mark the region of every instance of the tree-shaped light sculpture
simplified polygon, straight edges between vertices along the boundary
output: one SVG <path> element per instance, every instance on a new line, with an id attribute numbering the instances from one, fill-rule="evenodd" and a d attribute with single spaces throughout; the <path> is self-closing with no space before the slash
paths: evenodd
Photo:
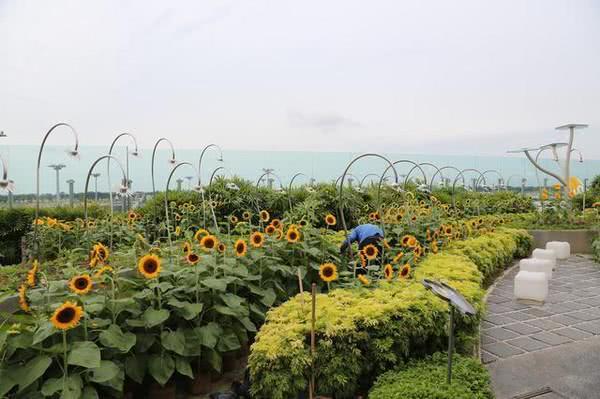
<path id="1" fill-rule="evenodd" d="M 129 172 L 129 168 L 128 155 L 130 154 L 134 156 L 134 157 L 138 157 L 139 155 L 138 147 L 136 137 L 129 133 L 121 133 L 115 137 L 110 146 L 109 149 L 108 155 L 112 155 L 113 150 L 118 140 L 122 137 L 126 136 L 132 139 L 134 146 L 134 150 L 126 154 L 127 159 L 125 168 L 127 185 L 129 186 L 129 179 L 130 181 Z M 108 157 L 107 160 L 107 178 L 109 187 L 111 186 L 110 169 L 110 161 L 112 157 Z M 109 199 L 112 207 L 113 202 L 112 193 L 112 189 L 109 189 Z"/>
<path id="2" fill-rule="evenodd" d="M 222 162 L 224 161 L 223 157 L 223 153 L 221 147 L 216 144 L 207 144 L 201 152 L 198 163 L 198 167 L 197 171 L 198 175 L 198 181 L 197 186 L 200 192 L 202 200 L 203 216 L 203 228 L 206 228 L 206 206 L 205 202 L 204 191 L 201 180 L 202 164 L 204 156 L 207 150 L 211 148 L 218 150 L 219 156 L 217 159 L 218 162 Z M 214 215 L 214 211 L 211 205 L 211 211 Z"/>
<path id="3" fill-rule="evenodd" d="M 153 149 L 151 160 L 151 178 L 152 184 L 153 196 L 156 196 L 155 181 L 155 157 L 158 145 L 162 142 L 166 142 L 170 146 L 171 152 L 171 157 L 168 161 L 172 168 L 177 162 L 175 155 L 174 147 L 171 141 L 167 138 L 161 137 L 156 142 Z"/>

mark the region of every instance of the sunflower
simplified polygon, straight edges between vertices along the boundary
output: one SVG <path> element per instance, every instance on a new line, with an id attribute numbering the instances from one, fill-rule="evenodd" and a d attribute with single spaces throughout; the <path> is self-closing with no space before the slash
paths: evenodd
<path id="1" fill-rule="evenodd" d="M 218 241 L 216 237 L 210 234 L 205 236 L 200 240 L 200 245 L 202 246 L 204 250 L 209 251 L 213 249 L 218 245 Z"/>
<path id="2" fill-rule="evenodd" d="M 370 281 L 367 276 L 363 274 L 359 274 L 358 276 L 358 280 L 364 285 L 366 286 L 370 284 Z"/>
<path id="3" fill-rule="evenodd" d="M 337 221 L 335 216 L 331 214 L 329 214 L 325 216 L 325 222 L 328 226 L 332 226 L 336 225 Z"/>
<path id="4" fill-rule="evenodd" d="M 368 244 L 363 248 L 363 252 L 365 256 L 368 260 L 373 260 L 378 256 L 379 252 L 378 248 L 374 245 L 372 244 Z"/>
<path id="5" fill-rule="evenodd" d="M 410 263 L 409 265 L 408 263 L 404 265 L 400 271 L 400 272 L 398 276 L 399 279 L 408 278 L 410 274 L 411 268 Z"/>
<path id="6" fill-rule="evenodd" d="M 408 246 L 409 241 L 411 237 L 410 235 L 406 235 L 402 237 L 401 241 L 402 245 L 406 247 L 407 246 Z"/>
<path id="7" fill-rule="evenodd" d="M 182 216 L 178 213 L 176 213 L 175 216 L 175 221 L 180 221 L 182 220 Z"/>
<path id="8" fill-rule="evenodd" d="M 95 252 L 96 256 L 100 262 L 104 263 L 108 258 L 110 253 L 107 247 L 105 246 L 101 243 L 98 243 L 93 247 Z"/>
<path id="9" fill-rule="evenodd" d="M 244 211 L 242 215 L 242 218 L 247 221 L 249 221 L 251 218 L 251 213 L 247 211 Z"/>
<path id="10" fill-rule="evenodd" d="M 294 243 L 298 242 L 300 238 L 300 234 L 298 230 L 291 228 L 287 230 L 286 237 L 286 238 L 289 243 Z"/>
<path id="11" fill-rule="evenodd" d="M 21 309 L 25 312 L 30 312 L 31 309 L 29 303 L 27 296 L 27 287 L 24 283 L 19 287 L 18 291 L 19 297 L 19 305 Z"/>
<path id="12" fill-rule="evenodd" d="M 408 246 L 412 248 L 414 248 L 418 243 L 418 242 L 414 236 L 410 236 L 410 237 L 408 241 Z"/>
<path id="13" fill-rule="evenodd" d="M 412 220 L 413 222 L 417 220 L 417 216 L 415 215 L 414 214 L 411 218 L 411 222 Z"/>
<path id="14" fill-rule="evenodd" d="M 394 272 L 393 267 L 391 264 L 387 264 L 384 269 L 384 274 L 385 278 L 389 281 L 393 278 L 393 274 Z"/>
<path id="15" fill-rule="evenodd" d="M 274 232 L 275 234 L 276 228 L 272 225 L 270 225 L 265 228 L 265 233 L 269 235 L 272 235 Z"/>
<path id="16" fill-rule="evenodd" d="M 260 220 L 263 222 L 268 222 L 270 218 L 270 216 L 269 212 L 265 210 L 261 210 L 259 214 Z"/>
<path id="17" fill-rule="evenodd" d="M 43 219 L 39 218 L 37 219 L 36 219 L 34 223 L 36 224 L 34 225 L 44 225 L 45 223 Z"/>
<path id="18" fill-rule="evenodd" d="M 102 277 L 105 273 L 114 271 L 113 270 L 113 268 L 109 266 L 104 266 L 98 270 L 94 275 L 94 278 L 98 278 Z"/>
<path id="19" fill-rule="evenodd" d="M 205 235 L 210 235 L 210 233 L 205 229 L 201 228 L 197 230 L 194 235 L 194 239 L 200 242 Z"/>
<path id="20" fill-rule="evenodd" d="M 413 252 L 416 257 L 420 257 L 423 253 L 423 248 L 419 245 L 414 247 Z"/>
<path id="21" fill-rule="evenodd" d="M 217 247 L 217 251 L 220 253 L 224 253 L 226 250 L 226 245 L 223 243 L 219 243 Z"/>
<path id="22" fill-rule="evenodd" d="M 391 247 L 389 243 L 385 238 L 382 242 L 383 242 L 383 247 L 386 249 L 390 250 L 391 248 Z"/>
<path id="23" fill-rule="evenodd" d="M 238 239 L 235 243 L 234 247 L 235 249 L 236 256 L 241 257 L 245 256 L 247 252 L 247 246 L 246 242 L 242 239 Z"/>
<path id="24" fill-rule="evenodd" d="M 175 231 L 175 235 L 177 236 L 181 235 L 181 233 L 182 231 L 180 226 L 176 226 Z"/>
<path id="25" fill-rule="evenodd" d="M 264 242 L 264 236 L 261 232 L 255 231 L 257 232 L 252 233 L 250 237 L 250 243 L 253 247 L 258 248 L 262 246 Z"/>
<path id="26" fill-rule="evenodd" d="M 367 259 L 365 255 L 363 250 L 359 251 L 359 256 L 361 264 L 362 267 L 365 268 L 367 264 Z"/>
<path id="27" fill-rule="evenodd" d="M 77 276 L 73 277 L 69 282 L 69 287 L 71 291 L 79 295 L 84 295 L 88 293 L 92 288 L 92 280 L 88 274 L 84 274 Z"/>
<path id="28" fill-rule="evenodd" d="M 404 252 L 398 252 L 394 257 L 392 261 L 394 263 L 399 263 L 402 259 L 404 255 Z"/>
<path id="29" fill-rule="evenodd" d="M 160 273 L 161 269 L 161 262 L 160 258 L 156 255 L 152 254 L 147 254 L 141 258 L 138 262 L 138 270 L 145 278 L 150 279 L 157 278 Z"/>
<path id="30" fill-rule="evenodd" d="M 30 287 L 34 287 L 36 283 L 36 277 L 39 266 L 38 260 L 34 260 L 33 263 L 32 268 L 28 271 L 27 276 L 27 285 Z"/>
<path id="31" fill-rule="evenodd" d="M 239 220 L 238 219 L 235 215 L 230 215 L 229 218 L 229 222 L 234 225 L 238 223 Z"/>
<path id="32" fill-rule="evenodd" d="M 275 229 L 283 228 L 282 227 L 282 223 L 280 219 L 272 219 L 271 224 Z"/>
<path id="33" fill-rule="evenodd" d="M 560 183 L 555 183 L 553 186 L 554 190 L 561 190 L 561 186 L 562 187 Z"/>
<path id="34" fill-rule="evenodd" d="M 79 306 L 72 302 L 67 301 L 55 310 L 53 315 L 50 320 L 53 325 L 58 329 L 62 330 L 66 330 L 77 326 L 83 314 L 83 309 Z"/>
<path id="35" fill-rule="evenodd" d="M 283 230 L 281 229 L 276 229 L 275 232 L 275 238 L 280 241 L 283 236 Z"/>
<path id="36" fill-rule="evenodd" d="M 431 249 L 434 254 L 437 254 L 439 250 L 438 246 L 436 241 L 433 241 L 431 244 Z"/>
<path id="37" fill-rule="evenodd" d="M 300 227 L 304 227 L 308 225 L 308 223 L 305 219 L 301 219 L 299 222 Z"/>
<path id="38" fill-rule="evenodd" d="M 556 192 L 554 195 L 554 198 L 558 200 L 561 199 L 561 194 L 560 192 Z"/>
<path id="39" fill-rule="evenodd" d="M 444 229 L 444 233 L 449 236 L 452 235 L 452 226 L 446 226 Z"/>
<path id="40" fill-rule="evenodd" d="M 335 264 L 331 263 L 327 263 L 320 265 L 319 272 L 320 279 L 328 283 L 337 280 L 338 276 L 337 272 L 337 268 Z"/>
<path id="41" fill-rule="evenodd" d="M 129 221 L 135 221 L 138 217 L 138 216 L 135 212 L 131 211 L 128 213 L 128 217 Z"/>
<path id="42" fill-rule="evenodd" d="M 47 223 L 48 227 L 53 227 L 57 225 L 58 224 L 58 220 L 57 219 L 48 217 L 47 219 Z"/>
<path id="43" fill-rule="evenodd" d="M 89 266 L 92 268 L 96 267 L 98 265 L 99 261 L 99 260 L 94 251 L 93 250 L 90 256 Z"/>
<path id="44" fill-rule="evenodd" d="M 186 241 L 183 245 L 183 253 L 186 254 L 190 252 L 191 252 L 192 248 L 192 244 L 188 241 Z"/>
<path id="45" fill-rule="evenodd" d="M 197 264 L 199 262 L 200 258 L 198 255 L 191 251 L 187 253 L 185 258 L 188 264 L 193 265 Z"/>

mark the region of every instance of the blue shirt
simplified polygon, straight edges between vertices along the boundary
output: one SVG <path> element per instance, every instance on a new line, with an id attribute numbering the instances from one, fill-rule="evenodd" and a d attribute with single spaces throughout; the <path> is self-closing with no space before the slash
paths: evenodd
<path id="1" fill-rule="evenodd" d="M 348 237 L 344 242 L 348 244 L 355 242 L 361 243 L 365 239 L 369 237 L 375 236 L 379 236 L 383 238 L 384 234 L 382 230 L 378 227 L 372 224 L 364 224 L 360 225 L 353 229 Z"/>

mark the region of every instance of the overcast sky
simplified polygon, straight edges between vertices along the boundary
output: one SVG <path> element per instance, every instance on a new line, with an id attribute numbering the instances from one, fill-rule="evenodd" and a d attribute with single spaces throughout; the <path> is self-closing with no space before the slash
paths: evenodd
<path id="1" fill-rule="evenodd" d="M 10 136 L 1 144 L 38 144 L 48 127 L 59 121 L 71 122 L 80 133 L 82 144 L 108 144 L 118 132 L 134 132 L 142 146 L 150 148 L 159 136 L 169 137 L 177 147 L 199 148 L 212 141 L 230 149 L 280 149 L 452 154 L 503 154 L 506 149 L 565 140 L 566 136 L 553 128 L 568 122 L 589 123 L 591 127 L 576 138 L 576 144 L 587 157 L 600 159 L 600 1 L 573 0 L 423 1 L 282 0 L 264 1 L 60 1 L 0 0 L 0 128 Z M 66 132 L 50 140 L 58 144 L 70 141 Z"/>

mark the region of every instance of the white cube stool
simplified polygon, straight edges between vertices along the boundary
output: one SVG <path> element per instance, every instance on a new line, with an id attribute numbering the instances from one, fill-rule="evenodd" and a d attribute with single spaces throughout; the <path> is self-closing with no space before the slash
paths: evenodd
<path id="1" fill-rule="evenodd" d="M 532 258 L 542 259 L 546 259 L 551 261 L 553 265 L 553 269 L 556 269 L 557 264 L 556 263 L 556 253 L 554 250 L 538 248 L 534 250 L 532 254 Z"/>
<path id="2" fill-rule="evenodd" d="M 547 259 L 529 258 L 520 260 L 519 267 L 519 271 L 534 272 L 542 272 L 546 274 L 546 277 L 549 281 L 552 277 L 552 272 L 553 266 L 551 261 Z"/>
<path id="3" fill-rule="evenodd" d="M 553 250 L 556 254 L 557 259 L 564 260 L 569 258 L 570 254 L 570 244 L 567 242 L 551 241 L 546 243 L 546 249 L 549 250 Z"/>
<path id="4" fill-rule="evenodd" d="M 546 278 L 546 274 L 542 272 L 533 272 L 521 271 L 515 276 L 514 285 L 514 295 L 517 300 L 521 300 L 539 302 L 544 302 L 548 294 L 548 281 Z"/>

